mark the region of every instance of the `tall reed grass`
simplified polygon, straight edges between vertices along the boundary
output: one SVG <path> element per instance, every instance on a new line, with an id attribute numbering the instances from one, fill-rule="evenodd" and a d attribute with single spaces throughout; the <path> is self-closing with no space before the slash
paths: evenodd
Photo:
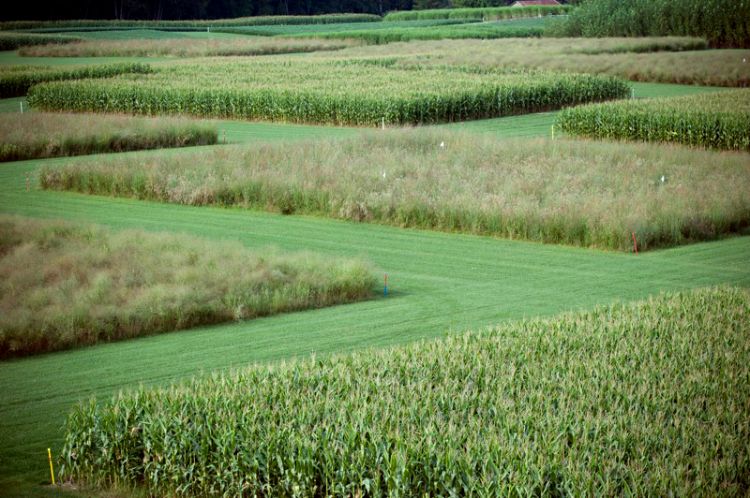
<path id="1" fill-rule="evenodd" d="M 128 116 L 80 114 L 32 113 L 19 114 L 5 113 L 0 115 L 0 162 L 52 157 L 161 148 L 193 146 L 214 144 L 218 142 L 218 132 L 214 124 L 175 118 L 139 118 Z"/>
<path id="2" fill-rule="evenodd" d="M 6 51 L 15 50 L 25 46 L 52 44 L 59 44 L 70 43 L 81 39 L 72 36 L 52 35 L 29 33 L 20 33 L 0 32 L 0 51 Z"/>
<path id="3" fill-rule="evenodd" d="M 155 234 L 138 231 L 112 232 L 96 227 L 7 216 L 0 216 L 0 358 L 22 356 L 182 329 L 208 324 L 245 319 L 360 300 L 371 296 L 375 283 L 368 265 L 359 260 L 329 258 L 308 253 L 282 254 L 273 250 L 251 251 L 235 243 L 203 240 L 184 236 Z"/>
<path id="4" fill-rule="evenodd" d="M 497 140 L 493 137 L 457 133 L 441 130 L 401 130 L 366 134 L 357 139 L 225 148 L 176 157 L 155 155 L 146 160 L 121 158 L 42 169 L 40 181 L 43 188 L 197 205 L 241 206 L 285 213 L 306 213 L 350 220 L 627 251 L 633 251 L 633 233 L 642 250 L 717 238 L 746 230 L 750 221 L 750 155 L 743 153 L 716 153 L 669 146 L 621 144 L 562 140 Z"/>
<path id="5" fill-rule="evenodd" d="M 565 5 L 557 6 L 499 7 L 464 8 L 434 9 L 423 9 L 404 11 L 396 11 L 390 12 L 382 19 L 386 22 L 395 21 L 439 19 L 477 19 L 485 21 L 491 20 L 510 19 L 565 14 L 572 10 L 573 6 Z"/>
<path id="6" fill-rule="evenodd" d="M 384 350 L 301 360 L 274 366 L 257 366 L 198 378 L 161 389 L 137 388 L 108 399 L 84 402 L 73 408 L 68 417 L 60 470 L 63 479 L 105 488 L 113 485 L 135 488 L 156 496 L 333 496 L 337 497 L 508 496 L 744 496 L 750 488 L 750 340 L 750 296 L 746 290 L 723 288 L 664 295 L 638 303 L 506 324 L 489 330 Z"/>

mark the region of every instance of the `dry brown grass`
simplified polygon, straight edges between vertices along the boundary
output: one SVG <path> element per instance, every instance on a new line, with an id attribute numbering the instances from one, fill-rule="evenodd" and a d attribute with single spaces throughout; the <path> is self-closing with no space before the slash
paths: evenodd
<path id="1" fill-rule="evenodd" d="M 280 254 L 272 250 L 249 250 L 237 243 L 208 241 L 191 237 L 148 233 L 138 231 L 110 232 L 100 228 L 0 215 L 0 357 L 19 356 L 187 328 L 199 325 L 251 318 L 295 310 L 319 307 L 362 299 L 371 295 L 374 280 L 368 266 L 359 260 L 326 258 L 308 253 Z"/>
<path id="2" fill-rule="evenodd" d="M 638 81 L 741 87 L 750 85 L 750 50 L 707 50 L 653 51 L 654 47 L 687 46 L 697 39 L 687 38 L 617 38 L 597 39 L 543 38 L 537 39 L 464 40 L 445 40 L 390 44 L 386 46 L 371 46 L 345 50 L 336 54 L 342 57 L 396 57 L 404 64 L 439 65 L 443 64 L 500 67 L 539 68 L 548 70 L 612 75 Z"/>
<path id="3" fill-rule="evenodd" d="M 22 56 L 57 57 L 107 57 L 118 56 L 141 57 L 164 56 L 191 57 L 214 56 L 247 56 L 335 50 L 361 45 L 362 41 L 350 40 L 336 40 L 264 37 L 247 36 L 228 39 L 186 39 L 182 38 L 166 39 L 97 40 L 70 43 L 65 46 L 58 44 L 40 45 L 22 48 L 18 51 Z"/>

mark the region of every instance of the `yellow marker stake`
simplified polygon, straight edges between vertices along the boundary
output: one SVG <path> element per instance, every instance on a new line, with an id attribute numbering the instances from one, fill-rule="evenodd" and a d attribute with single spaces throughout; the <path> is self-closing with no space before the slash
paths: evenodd
<path id="1" fill-rule="evenodd" d="M 551 127 L 551 139 L 554 140 L 555 138 L 555 127 L 553 124 Z"/>
<path id="2" fill-rule="evenodd" d="M 52 449 L 48 448 L 48 456 L 50 468 L 50 472 L 52 485 L 55 485 L 55 479 L 51 454 L 51 450 Z"/>

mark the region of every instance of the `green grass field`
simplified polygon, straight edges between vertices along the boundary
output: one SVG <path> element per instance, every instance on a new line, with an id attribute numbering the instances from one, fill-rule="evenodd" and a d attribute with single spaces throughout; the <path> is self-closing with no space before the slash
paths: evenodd
<path id="1" fill-rule="evenodd" d="M 49 496 L 60 494 L 39 485 L 49 480 L 45 448 L 60 449 L 64 419 L 73 403 L 91 396 L 107 396 L 132 385 L 160 385 L 199 373 L 259 362 L 274 362 L 315 352 L 321 354 L 399 344 L 524 317 L 554 314 L 563 310 L 592 308 L 595 304 L 642 298 L 658 292 L 726 283 L 750 287 L 750 236 L 637 255 L 632 255 L 351 223 L 298 216 L 283 216 L 236 209 L 198 208 L 26 189 L 26 182 L 36 186 L 35 172 L 43 165 L 65 164 L 66 159 L 0 164 L 0 212 L 98 223 L 118 229 L 133 228 L 184 233 L 215 239 L 236 240 L 251 248 L 273 245 L 283 250 L 307 249 L 333 255 L 364 256 L 389 274 L 390 296 L 357 304 L 200 329 L 27 359 L 0 363 L 0 496 Z M 296 139 L 355 133 L 347 128 L 221 121 L 218 129 L 232 142 Z M 505 136 L 537 136 L 549 134 L 555 112 L 450 125 Z M 637 97 L 686 94 L 707 89 L 675 85 L 635 84 Z M 0 100 L 0 110 L 15 111 L 22 99 Z M 23 63 L 16 56 L 0 55 L 0 63 Z"/>

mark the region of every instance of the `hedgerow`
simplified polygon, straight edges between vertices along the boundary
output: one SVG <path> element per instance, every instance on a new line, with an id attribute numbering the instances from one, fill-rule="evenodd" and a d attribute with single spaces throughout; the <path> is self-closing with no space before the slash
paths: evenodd
<path id="1" fill-rule="evenodd" d="M 302 360 L 204 376 L 161 389 L 141 387 L 104 400 L 90 400 L 74 407 L 67 420 L 61 470 L 62 478 L 105 488 L 112 485 L 137 488 L 154 496 L 357 496 L 366 497 L 479 496 L 744 496 L 750 488 L 750 409 L 750 296 L 746 290 L 722 288 L 664 295 L 634 304 L 620 304 L 549 318 L 509 323 L 487 330 L 389 349 Z"/>
<path id="2" fill-rule="evenodd" d="M 750 150 L 750 88 L 707 94 L 672 98 L 637 100 L 582 106 L 566 109 L 559 114 L 557 122 L 563 131 L 570 134 L 599 138 L 681 143 L 686 145 L 729 150 Z"/>

